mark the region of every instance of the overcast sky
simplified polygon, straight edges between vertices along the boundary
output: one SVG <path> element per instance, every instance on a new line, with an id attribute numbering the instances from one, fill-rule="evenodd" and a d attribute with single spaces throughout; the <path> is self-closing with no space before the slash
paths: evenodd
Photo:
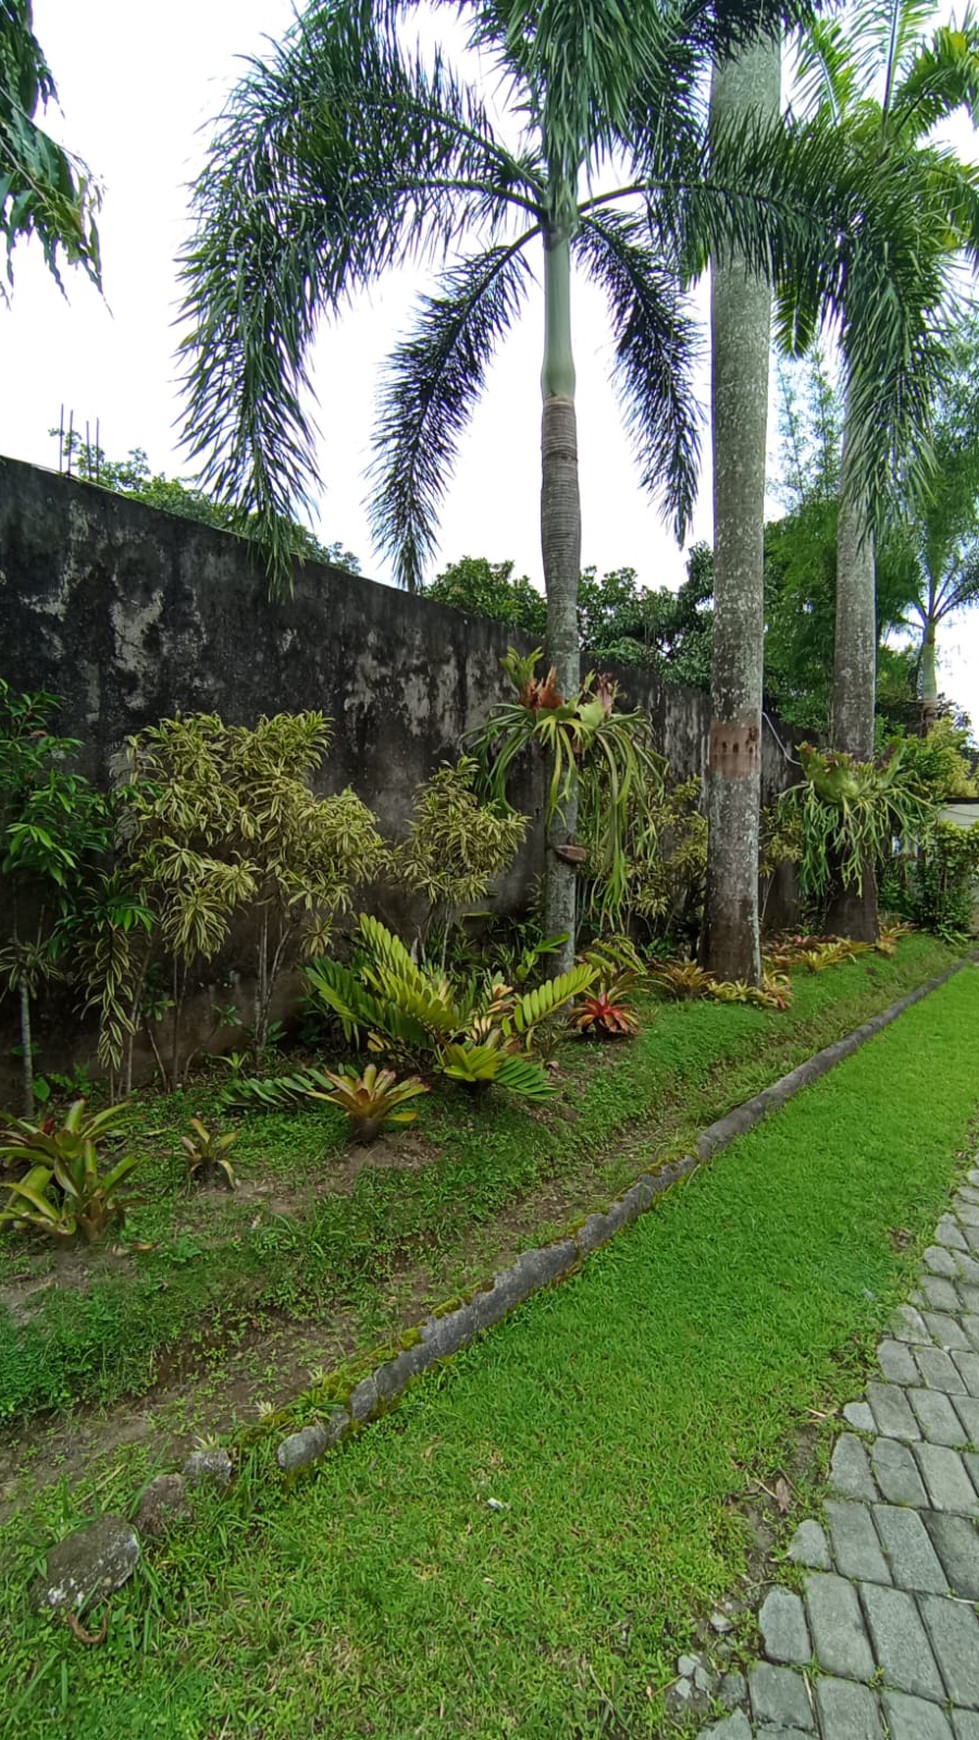
<path id="1" fill-rule="evenodd" d="M 210 123 L 246 57 L 283 32 L 293 12 L 287 0 L 171 0 L 164 6 L 119 0 L 34 0 L 35 29 L 57 78 L 62 113 L 49 110 L 47 124 L 96 170 L 106 188 L 101 223 L 105 302 L 79 273 L 66 276 L 67 301 L 44 270 L 39 251 L 23 243 L 15 254 L 16 281 L 11 309 L 0 309 L 0 453 L 56 467 L 58 445 L 47 432 L 72 410 L 76 427 L 100 423 L 101 443 L 110 459 L 144 447 L 153 468 L 174 475 L 188 469 L 179 452 L 180 397 L 174 358 L 174 320 L 179 299 L 174 258 L 187 233 L 187 184 L 200 164 Z M 543 320 L 539 296 L 532 294 L 519 327 L 505 340 L 464 445 L 443 515 L 440 565 L 465 554 L 511 559 L 539 585 L 539 378 Z M 317 533 L 325 542 L 340 540 L 359 555 L 365 574 L 389 577 L 373 551 L 363 503 L 380 364 L 405 327 L 423 276 L 405 271 L 359 302 L 317 340 L 312 371 L 319 401 L 321 503 Z M 639 486 L 608 375 L 612 348 L 601 299 L 586 282 L 577 281 L 574 301 L 583 523 L 583 561 L 604 571 L 631 564 L 645 584 L 676 586 L 685 574 L 685 559 Z M 946 628 L 941 645 L 943 687 L 979 719 L 979 612 Z M 709 443 L 705 441 L 705 463 L 693 538 L 710 537 Z M 700 382 L 707 402 L 706 360 Z"/>

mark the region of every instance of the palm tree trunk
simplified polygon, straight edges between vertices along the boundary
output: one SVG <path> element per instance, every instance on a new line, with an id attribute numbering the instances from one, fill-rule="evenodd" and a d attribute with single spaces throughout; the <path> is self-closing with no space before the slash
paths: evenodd
<path id="1" fill-rule="evenodd" d="M 859 480 L 859 461 L 849 418 L 845 429 L 837 539 L 837 586 L 830 738 L 832 748 L 865 763 L 874 755 L 877 629 L 875 556 L 866 492 Z M 873 943 L 878 935 L 876 867 L 870 860 L 864 863 L 861 888 L 835 881 L 827 916 L 827 927 L 833 934 Z"/>
<path id="2" fill-rule="evenodd" d="M 921 672 L 922 704 L 925 729 L 929 730 L 933 726 L 938 715 L 938 693 L 936 643 L 937 623 L 930 615 L 926 621 L 923 635 L 921 653 Z"/>
<path id="3" fill-rule="evenodd" d="M 547 603 L 546 651 L 549 664 L 555 665 L 558 690 L 572 699 L 580 687 L 580 655 L 577 610 L 580 570 L 581 523 L 575 409 L 575 373 L 571 341 L 570 304 L 571 269 L 569 228 L 550 229 L 545 238 L 545 340 L 542 386 L 541 542 Z M 557 858 L 554 848 L 573 839 L 577 822 L 577 794 L 574 790 L 548 829 L 544 889 L 544 930 L 548 936 L 565 933 L 569 939 L 555 957 L 555 971 L 568 971 L 575 961 L 576 887 L 574 866 Z"/>
<path id="4" fill-rule="evenodd" d="M 720 978 L 758 984 L 761 974 L 758 878 L 764 616 L 763 611 L 763 540 L 772 290 L 766 282 L 750 274 L 739 250 L 712 261 L 711 316 L 715 586 L 710 727 L 707 770 L 708 862 L 702 954 L 704 964 Z M 752 115 L 766 123 L 779 114 L 781 49 L 777 40 L 758 43 L 714 67 L 711 94 L 711 123 L 729 125 Z"/>

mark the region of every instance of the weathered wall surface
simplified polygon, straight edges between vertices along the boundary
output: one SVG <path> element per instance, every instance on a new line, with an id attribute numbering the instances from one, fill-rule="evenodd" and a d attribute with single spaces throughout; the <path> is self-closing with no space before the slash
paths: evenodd
<path id="1" fill-rule="evenodd" d="M 171 516 L 101 489 L 19 462 L 0 458 L 0 673 L 20 689 L 46 688 L 64 698 L 59 729 L 83 740 L 89 776 L 103 780 L 126 735 L 175 711 L 215 710 L 232 723 L 252 723 L 263 713 L 319 707 L 336 722 L 327 780 L 334 790 L 351 783 L 392 832 L 404 824 L 413 788 L 443 757 L 457 755 L 462 737 L 506 691 L 498 663 L 509 643 L 531 644 L 514 630 L 332 568 L 306 565 L 289 600 L 273 603 L 247 543 L 225 533 Z M 702 773 L 708 697 L 630 668 L 618 672 L 629 699 L 648 708 L 658 743 L 680 778 Z M 781 754 L 766 731 L 764 775 L 769 794 L 785 783 Z"/>
<path id="2" fill-rule="evenodd" d="M 289 600 L 273 603 L 247 543 L 231 535 L 162 513 L 102 489 L 15 461 L 0 458 L 0 675 L 20 690 L 46 689 L 64 699 L 57 729 L 82 741 L 84 771 L 105 783 L 126 736 L 175 712 L 216 711 L 231 723 L 253 724 L 261 714 L 317 707 L 334 719 L 335 740 L 324 771 L 324 790 L 353 785 L 391 837 L 405 830 L 414 787 L 443 760 L 458 756 L 464 736 L 508 690 L 498 662 L 511 642 L 529 650 L 530 641 L 513 630 L 332 568 L 306 565 Z M 645 706 L 654 721 L 655 740 L 678 777 L 702 776 L 709 698 L 625 666 L 618 673 L 628 702 Z M 537 870 L 538 832 L 531 836 L 502 894 L 503 905 L 519 904 Z M 766 729 L 762 762 L 766 803 L 788 782 L 782 754 Z M 517 801 L 539 817 L 542 784 L 530 774 Z M 78 1054 L 76 1026 L 68 1019 L 54 1046 Z M 201 1020 L 208 1024 L 211 996 L 203 995 Z"/>

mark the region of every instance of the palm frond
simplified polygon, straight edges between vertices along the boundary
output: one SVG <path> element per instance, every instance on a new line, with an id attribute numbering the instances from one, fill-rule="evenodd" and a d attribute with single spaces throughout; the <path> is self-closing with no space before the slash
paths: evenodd
<path id="1" fill-rule="evenodd" d="M 392 37 L 375 29 L 370 7 L 322 5 L 299 20 L 267 62 L 255 61 L 232 93 L 194 194 L 195 231 L 182 260 L 184 300 L 188 448 L 201 465 L 201 485 L 255 518 L 273 581 L 281 588 L 292 580 L 283 523 L 307 498 L 315 475 L 314 432 L 307 414 L 309 349 L 319 315 L 336 311 L 348 295 L 419 251 L 443 252 L 469 227 L 497 228 L 513 204 L 537 210 L 533 170 L 495 141 L 482 101 L 435 56 L 432 65 L 402 52 Z"/>
<path id="2" fill-rule="evenodd" d="M 615 212 L 589 215 L 577 237 L 576 250 L 608 297 L 616 343 L 615 374 L 640 467 L 642 487 L 661 496 L 679 540 L 686 534 L 696 496 L 700 456 L 699 415 L 692 381 L 699 348 L 694 326 L 682 306 L 677 273 L 668 268 L 641 221 Z"/>
<path id="3" fill-rule="evenodd" d="M 537 230 L 530 230 L 510 245 L 498 245 L 444 274 L 441 294 L 423 298 L 415 333 L 399 345 L 388 362 L 376 435 L 377 456 L 371 474 L 378 487 L 371 505 L 371 526 L 379 546 L 395 555 L 399 580 L 411 591 L 420 585 L 427 561 L 436 549 L 439 506 L 450 478 L 459 440 L 484 385 L 486 371 L 498 341 L 518 313 L 528 267 L 521 251 Z"/>

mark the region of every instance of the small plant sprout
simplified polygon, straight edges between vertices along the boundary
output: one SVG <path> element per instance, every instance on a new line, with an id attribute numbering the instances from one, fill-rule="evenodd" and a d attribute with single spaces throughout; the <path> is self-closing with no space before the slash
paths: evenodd
<path id="1" fill-rule="evenodd" d="M 327 1070 L 323 1072 L 332 1085 L 331 1091 L 311 1093 L 310 1098 L 320 1099 L 339 1106 L 349 1119 L 352 1138 L 364 1144 L 372 1143 L 386 1124 L 408 1124 L 417 1118 L 417 1109 L 408 1106 L 407 1102 L 429 1091 L 429 1087 L 416 1076 L 411 1076 L 399 1082 L 394 1072 L 370 1063 L 360 1075 L 349 1065 L 337 1074 Z"/>
<path id="2" fill-rule="evenodd" d="M 187 1157 L 190 1181 L 205 1177 L 214 1170 L 222 1173 L 229 1190 L 236 1187 L 236 1175 L 227 1154 L 238 1138 L 239 1131 L 231 1131 L 218 1135 L 210 1132 L 199 1118 L 195 1117 L 190 1119 L 191 1134 L 180 1137 L 181 1145 Z"/>

